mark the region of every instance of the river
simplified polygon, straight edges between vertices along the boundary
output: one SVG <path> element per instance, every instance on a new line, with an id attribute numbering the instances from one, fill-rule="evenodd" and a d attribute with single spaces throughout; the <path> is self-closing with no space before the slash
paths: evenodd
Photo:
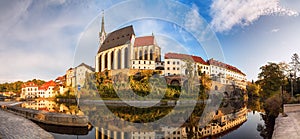
<path id="1" fill-rule="evenodd" d="M 33 102 L 25 103 L 21 106 L 24 107 L 55 112 L 62 112 L 70 114 L 84 114 L 88 115 L 93 125 L 87 128 L 62 127 L 37 123 L 39 125 L 44 129 L 52 134 L 56 139 L 75 139 L 79 138 L 84 139 L 98 138 L 99 139 L 111 137 L 112 138 L 128 138 L 137 139 L 170 138 L 219 138 L 230 139 L 234 138 L 255 139 L 270 138 L 271 134 L 270 130 L 271 124 L 266 124 L 265 120 L 270 121 L 267 116 L 264 115 L 264 110 L 260 108 L 262 104 L 258 100 L 245 102 L 236 100 L 227 101 L 223 101 L 217 111 L 213 115 L 212 121 L 203 125 L 194 124 L 193 122 L 198 122 L 204 110 L 205 104 L 200 104 L 195 106 L 195 109 L 191 115 L 192 119 L 188 119 L 181 127 L 176 126 L 174 120 L 166 120 L 166 123 L 147 129 L 141 128 L 137 128 L 132 125 L 127 125 L 123 123 L 117 123 L 117 126 L 113 126 L 116 122 L 115 118 L 102 117 L 94 113 L 100 113 L 105 116 L 107 112 L 103 111 L 103 105 L 99 106 L 95 105 L 87 107 L 83 107 L 81 112 L 72 104 L 59 103 L 52 101 L 45 100 Z M 170 113 L 174 107 L 172 106 L 159 106 L 149 109 L 134 109 L 128 106 L 122 106 L 114 105 L 112 106 L 108 106 L 108 110 L 125 121 L 129 121 L 132 123 L 149 123 L 154 122 Z M 177 111 L 181 114 L 183 109 L 188 109 L 184 106 Z M 183 120 L 178 119 L 178 123 Z M 150 116 L 153 118 L 148 118 Z"/>

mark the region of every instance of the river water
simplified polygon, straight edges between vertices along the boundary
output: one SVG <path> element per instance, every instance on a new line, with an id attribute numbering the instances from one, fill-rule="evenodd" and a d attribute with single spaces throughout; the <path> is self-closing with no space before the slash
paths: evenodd
<path id="1" fill-rule="evenodd" d="M 264 116 L 264 112 L 259 101 L 243 102 L 245 101 L 225 101 L 221 103 L 219 108 L 213 115 L 212 121 L 201 126 L 193 123 L 199 121 L 199 117 L 201 117 L 205 104 L 197 105 L 191 117 L 194 117 L 187 121 L 180 127 L 175 127 L 173 124 L 177 122 L 167 120 L 167 124 L 163 124 L 147 130 L 135 128 L 130 128 L 130 131 L 126 128 L 133 125 L 126 125 L 123 123 L 118 123 L 118 126 L 110 126 L 115 119 L 99 117 L 98 115 L 106 115 L 107 112 L 103 111 L 102 108 L 107 106 L 94 106 L 84 107 L 82 111 L 77 109 L 73 104 L 58 103 L 53 101 L 44 100 L 34 102 L 24 103 L 22 107 L 55 112 L 61 112 L 69 114 L 82 114 L 84 113 L 89 116 L 91 122 L 95 127 L 91 126 L 82 128 L 66 127 L 47 125 L 40 123 L 36 123 L 44 129 L 52 134 L 56 139 L 91 139 L 95 138 L 99 139 L 106 138 L 122 138 L 126 139 L 128 138 L 135 139 L 174 138 L 178 139 L 181 138 L 218 138 L 231 139 L 235 138 L 252 139 L 270 138 L 271 134 L 268 130 L 272 125 L 265 123 L 265 120 L 269 121 L 267 116 Z M 108 106 L 110 111 L 125 121 L 129 121 L 133 123 L 144 123 L 153 122 L 169 113 L 175 107 L 171 106 L 158 106 L 151 109 L 141 109 L 143 110 L 134 109 L 128 106 L 112 105 L 114 106 Z M 183 107 L 179 113 L 187 107 Z M 154 118 L 147 119 L 150 116 Z"/>

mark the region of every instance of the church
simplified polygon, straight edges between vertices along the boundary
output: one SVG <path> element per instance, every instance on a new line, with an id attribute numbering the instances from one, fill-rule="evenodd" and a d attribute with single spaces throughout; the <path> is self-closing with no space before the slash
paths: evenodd
<path id="1" fill-rule="evenodd" d="M 160 67 L 156 66 L 161 64 L 161 49 L 156 42 L 154 35 L 148 36 L 136 37 L 133 26 L 131 25 L 114 31 L 110 33 L 106 34 L 104 24 L 104 16 L 102 16 L 101 30 L 99 33 L 99 49 L 95 59 L 96 63 L 95 64 L 95 68 L 96 72 L 101 72 L 107 70 L 131 69 L 149 69 L 153 70 Z"/>

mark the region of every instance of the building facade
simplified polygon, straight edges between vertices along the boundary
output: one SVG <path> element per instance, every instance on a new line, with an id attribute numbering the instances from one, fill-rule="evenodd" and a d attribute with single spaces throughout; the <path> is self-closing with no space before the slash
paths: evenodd
<path id="1" fill-rule="evenodd" d="M 156 62 L 161 62 L 161 49 L 156 43 L 154 35 L 150 36 L 136 37 L 134 31 L 133 26 L 128 26 L 114 31 L 106 35 L 105 31 L 104 22 L 104 17 L 102 17 L 102 21 L 101 30 L 99 33 L 99 49 L 95 59 L 95 72 L 101 72 L 107 70 L 131 69 L 156 69 Z"/>
<path id="2" fill-rule="evenodd" d="M 75 75 L 74 68 L 71 68 L 67 70 L 66 73 L 66 86 L 71 87 L 75 87 Z"/>
<path id="3" fill-rule="evenodd" d="M 29 82 L 22 85 L 22 91 L 20 97 L 24 99 L 33 98 L 35 98 L 37 96 L 38 92 L 39 92 L 38 87 L 34 82 Z"/>
<path id="4" fill-rule="evenodd" d="M 49 98 L 56 97 L 54 96 L 58 93 L 53 89 L 57 86 L 55 82 L 51 80 L 51 81 L 45 83 L 39 87 L 39 86 L 32 82 L 29 82 L 22 85 L 22 90 L 21 95 L 20 97 L 24 99 L 37 98 Z"/>
<path id="5" fill-rule="evenodd" d="M 86 65 L 88 64 L 83 63 L 74 68 L 74 70 L 76 85 L 80 85 L 82 88 L 84 85 L 87 73 L 93 73 L 95 69 L 90 66 Z"/>

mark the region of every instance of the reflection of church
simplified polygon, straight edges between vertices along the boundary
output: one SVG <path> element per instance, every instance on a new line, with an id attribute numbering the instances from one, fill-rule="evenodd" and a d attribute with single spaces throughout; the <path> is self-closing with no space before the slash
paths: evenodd
<path id="1" fill-rule="evenodd" d="M 136 37 L 134 31 L 133 26 L 128 26 L 117 30 L 110 33 L 106 35 L 104 24 L 104 17 L 102 17 L 101 31 L 99 34 L 100 44 L 98 52 L 96 58 L 96 72 L 101 72 L 106 70 L 127 69 L 155 69 L 157 64 L 159 64 L 161 60 L 161 49 L 156 43 L 154 35 L 141 37 Z"/>

